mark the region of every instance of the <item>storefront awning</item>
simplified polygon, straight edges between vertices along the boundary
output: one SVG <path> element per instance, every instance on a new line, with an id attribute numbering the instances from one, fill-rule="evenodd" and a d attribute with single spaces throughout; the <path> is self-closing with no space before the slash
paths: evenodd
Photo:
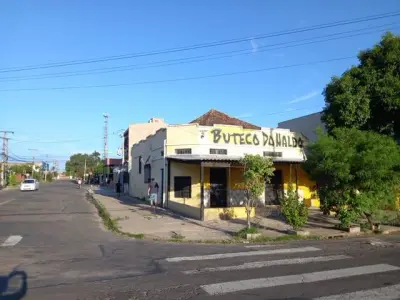
<path id="1" fill-rule="evenodd" d="M 166 157 L 167 159 L 179 161 L 195 162 L 198 161 L 213 161 L 238 162 L 242 158 L 241 156 L 221 155 L 206 155 L 186 154 L 182 154 L 178 155 L 170 155 Z M 273 161 L 278 163 L 280 162 L 295 163 L 299 163 L 304 162 L 304 158 L 290 158 L 274 157 Z"/>

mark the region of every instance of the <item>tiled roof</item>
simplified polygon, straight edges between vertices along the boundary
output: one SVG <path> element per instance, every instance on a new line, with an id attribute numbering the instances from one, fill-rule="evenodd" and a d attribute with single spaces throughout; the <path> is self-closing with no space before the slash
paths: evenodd
<path id="1" fill-rule="evenodd" d="M 225 125 L 231 125 L 242 126 L 243 128 L 250 129 L 260 130 L 262 128 L 260 127 L 252 124 L 230 116 L 222 112 L 212 109 L 198 118 L 190 122 L 191 123 L 198 123 L 199 125 L 206 126 L 212 126 L 216 124 Z"/>

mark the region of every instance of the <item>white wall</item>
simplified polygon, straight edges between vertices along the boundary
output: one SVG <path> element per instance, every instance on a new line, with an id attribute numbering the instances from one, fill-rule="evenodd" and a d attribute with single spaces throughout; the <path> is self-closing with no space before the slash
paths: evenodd
<path id="1" fill-rule="evenodd" d="M 128 166 L 128 170 L 130 170 L 131 162 L 132 150 L 132 146 L 138 143 L 142 140 L 145 140 L 149 135 L 153 135 L 155 132 L 161 128 L 165 128 L 167 125 L 164 121 L 163 119 L 153 118 L 151 119 L 150 119 L 148 123 L 141 123 L 133 124 L 129 125 L 129 133 L 128 141 L 129 139 L 128 150 L 128 160 L 129 158 Z"/>
<path id="2" fill-rule="evenodd" d="M 168 133 L 167 145 L 169 150 L 167 154 L 170 156 L 174 156 L 175 154 L 174 150 L 178 148 L 191 148 L 192 154 L 195 155 L 210 155 L 210 148 L 217 149 L 227 149 L 227 156 L 233 156 L 242 157 L 246 154 L 258 154 L 263 156 L 264 151 L 273 152 L 282 152 L 282 157 L 277 158 L 277 160 L 290 160 L 301 161 L 305 159 L 303 148 L 287 146 L 286 147 L 271 146 L 267 143 L 264 147 L 263 142 L 263 134 L 267 134 L 275 139 L 277 134 L 281 137 L 284 136 L 289 139 L 295 138 L 304 140 L 304 137 L 288 129 L 276 128 L 262 128 L 261 130 L 243 131 L 244 134 L 256 135 L 259 141 L 259 145 L 250 144 L 230 143 L 224 143 L 223 139 L 221 138 L 218 143 L 214 143 L 210 137 L 213 130 L 217 128 L 232 129 L 228 132 L 241 132 L 239 126 L 221 126 L 215 125 L 214 127 L 210 126 L 198 126 L 195 128 L 184 125 L 180 126 L 171 126 L 167 127 L 167 132 L 171 129 L 175 131 L 172 139 Z M 181 130 L 183 134 L 179 134 Z M 185 135 L 189 133 L 187 137 Z"/>
<path id="3" fill-rule="evenodd" d="M 164 169 L 164 176 L 166 176 L 165 163 L 164 156 L 161 155 L 164 150 L 164 142 L 166 138 L 166 130 L 161 129 L 153 135 L 142 141 L 132 146 L 130 164 L 131 168 L 129 172 L 130 176 L 129 195 L 140 198 L 147 196 L 148 183 L 144 183 L 144 166 L 147 160 L 151 167 L 151 177 L 157 181 L 159 185 L 159 192 L 161 192 L 161 169 Z M 141 174 L 139 174 L 139 157 L 142 156 L 142 163 Z M 158 195 L 158 200 L 161 201 L 161 194 Z M 164 194 L 167 187 L 164 184 Z"/>

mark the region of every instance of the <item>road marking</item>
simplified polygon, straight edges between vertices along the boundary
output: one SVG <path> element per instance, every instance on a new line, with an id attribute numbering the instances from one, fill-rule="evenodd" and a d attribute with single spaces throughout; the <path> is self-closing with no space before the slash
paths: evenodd
<path id="1" fill-rule="evenodd" d="M 271 247 L 275 245 L 266 244 L 264 245 L 249 245 L 244 247 L 247 248 L 258 248 Z"/>
<path id="2" fill-rule="evenodd" d="M 181 273 L 188 274 L 197 274 L 211 272 L 224 271 L 241 270 L 267 267 L 281 265 L 287 265 L 302 264 L 316 262 L 324 262 L 328 261 L 346 259 L 351 258 L 350 256 L 342 255 L 335 255 L 333 256 L 322 256 L 301 258 L 285 259 L 280 260 L 264 261 L 253 262 L 232 266 L 226 266 L 211 268 L 212 267 L 207 268 L 190 270 L 184 271 Z"/>
<path id="3" fill-rule="evenodd" d="M 398 267 L 386 264 L 379 264 L 375 265 L 369 265 L 365 266 L 332 270 L 284 276 L 235 281 L 212 284 L 200 286 L 210 295 L 217 295 L 253 289 L 274 287 L 292 284 L 308 283 L 354 276 L 378 273 L 399 270 L 400 268 Z"/>
<path id="4" fill-rule="evenodd" d="M 328 296 L 314 299 L 317 300 L 377 300 L 375 299 L 384 300 L 395 300 L 399 299 L 400 291 L 400 284 L 394 285 L 375 289 L 359 291 L 345 294 Z"/>
<path id="5" fill-rule="evenodd" d="M 13 199 L 5 201 L 1 203 L 0 202 L 0 206 L 8 203 L 15 200 L 16 199 Z"/>
<path id="6" fill-rule="evenodd" d="M 205 255 L 196 256 L 180 257 L 167 258 L 166 261 L 171 262 L 191 261 L 200 260 L 208 260 L 226 258 L 239 257 L 254 256 L 261 255 L 278 254 L 282 254 L 295 253 L 313 251 L 318 251 L 322 249 L 311 247 L 303 247 L 301 248 L 275 249 L 271 250 L 253 251 L 240 252 L 228 253 L 217 254 Z"/>
<path id="7" fill-rule="evenodd" d="M 13 236 L 9 236 L 0 246 L 3 247 L 10 247 L 15 245 L 21 241 L 22 240 L 22 236 L 16 235 L 11 235 Z"/>

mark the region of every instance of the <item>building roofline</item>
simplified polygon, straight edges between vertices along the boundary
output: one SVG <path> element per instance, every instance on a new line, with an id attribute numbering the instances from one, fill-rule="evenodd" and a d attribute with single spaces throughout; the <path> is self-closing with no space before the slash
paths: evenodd
<path id="1" fill-rule="evenodd" d="M 302 116 L 295 118 L 290 119 L 280 122 L 278 122 L 278 128 L 280 123 L 281 124 L 287 122 L 296 120 L 312 116 L 313 115 L 320 114 L 324 111 L 320 110 L 322 111 L 317 112 Z"/>

